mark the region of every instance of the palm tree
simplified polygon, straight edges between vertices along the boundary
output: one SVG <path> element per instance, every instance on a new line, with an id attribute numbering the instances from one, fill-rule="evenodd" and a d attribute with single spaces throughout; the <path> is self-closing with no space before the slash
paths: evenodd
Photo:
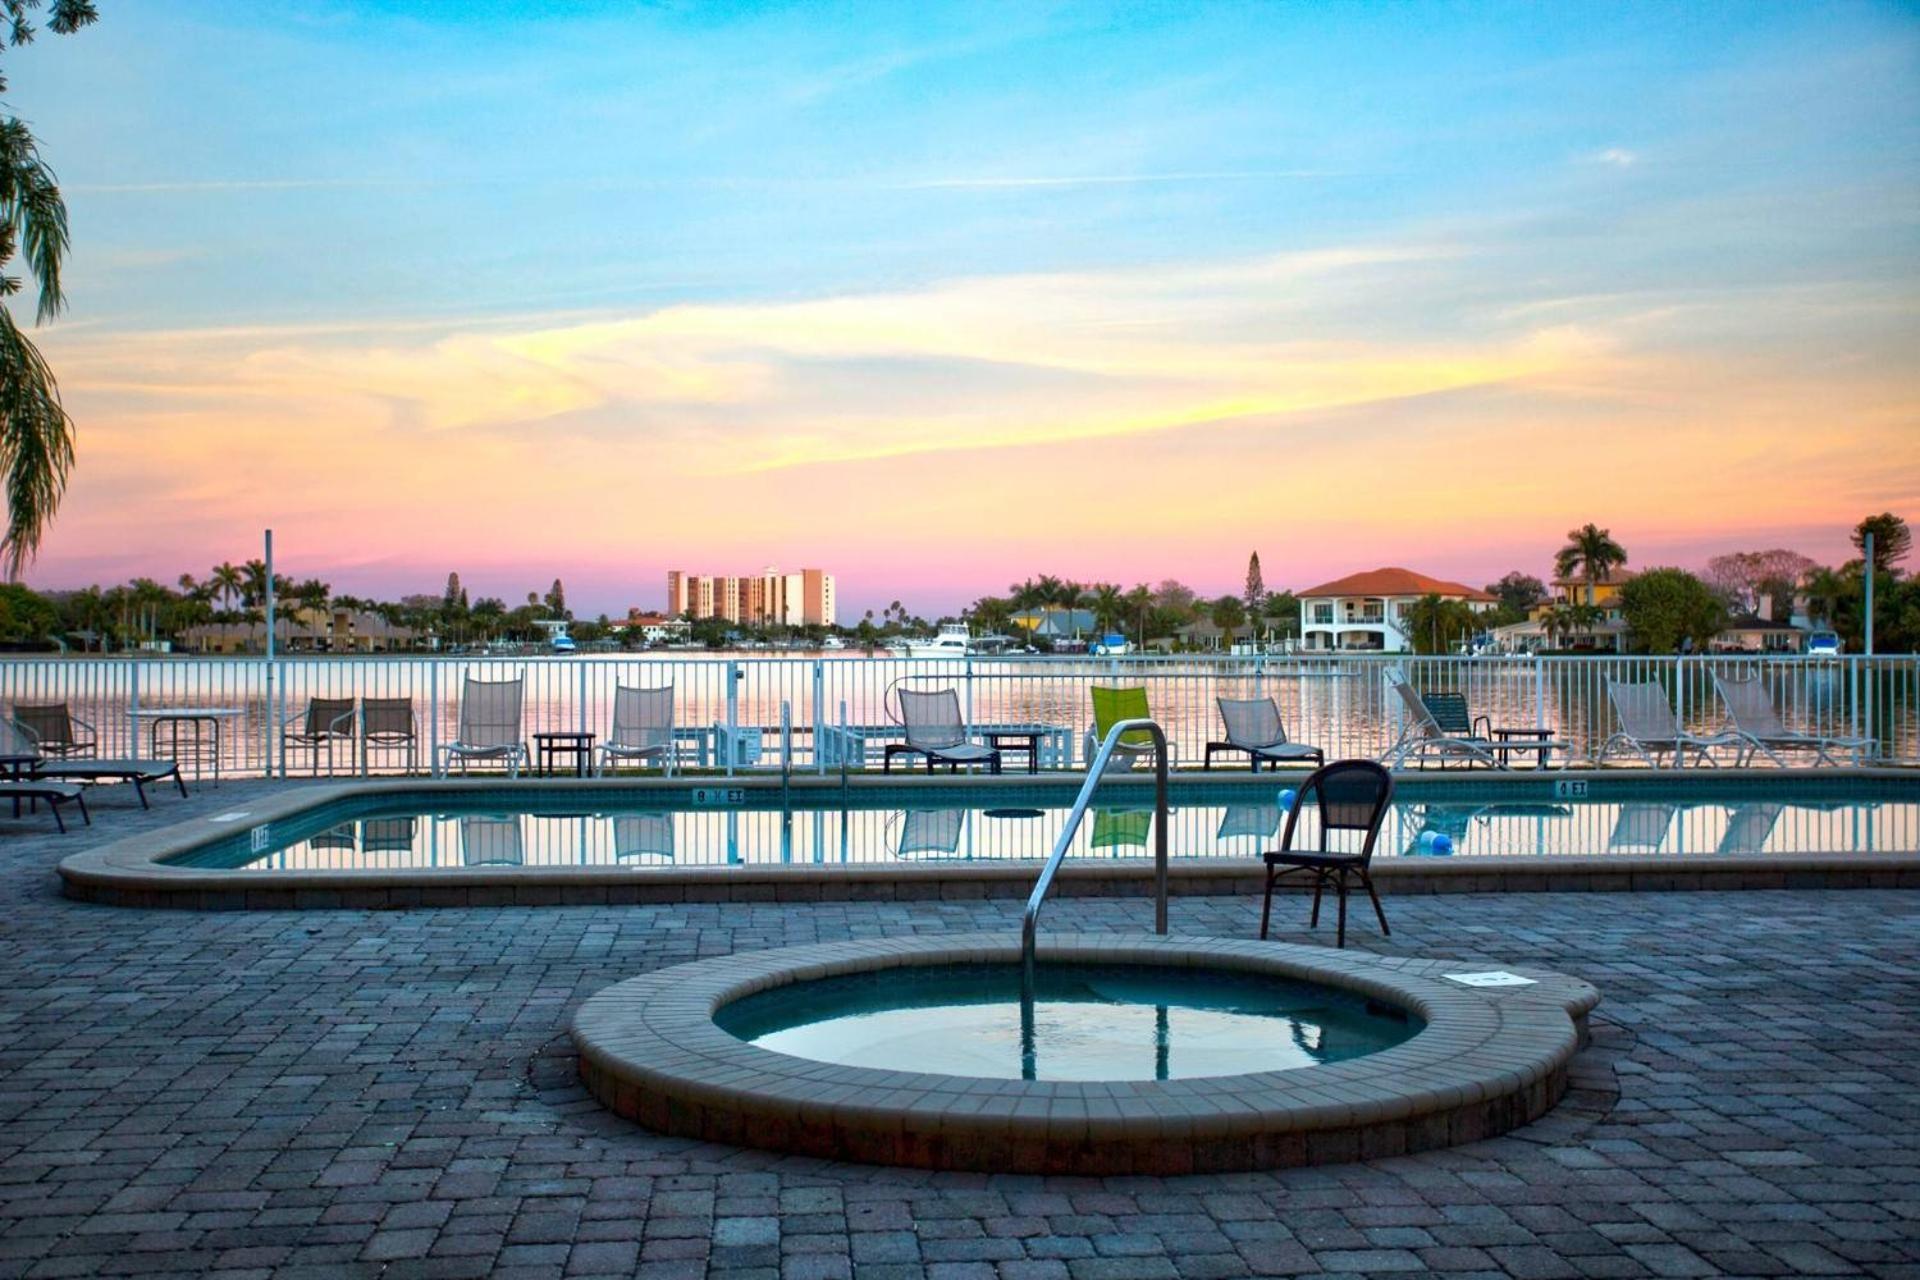
<path id="1" fill-rule="evenodd" d="M 1082 602 L 1093 612 L 1096 630 L 1104 633 L 1117 630 L 1128 609 L 1127 598 L 1117 583 L 1099 583 L 1090 587 L 1082 598 Z"/>
<path id="2" fill-rule="evenodd" d="M 1586 584 L 1586 605 L 1595 605 L 1595 584 L 1609 578 L 1613 569 L 1624 565 L 1629 557 L 1623 547 L 1611 538 L 1610 532 L 1589 523 L 1579 529 L 1569 531 L 1567 544 L 1557 553 L 1555 561 L 1556 573 L 1563 579 L 1571 579 L 1577 571 Z"/>
<path id="3" fill-rule="evenodd" d="M 54 374 L 6 309 L 0 306 L 0 484 L 5 486 L 8 519 L 0 550 L 8 579 L 17 581 L 24 564 L 33 557 L 61 499 L 74 456 L 71 421 L 63 407 Z M 12 118 L 0 120 L 0 269 L 22 250 L 38 289 L 36 324 L 52 320 L 65 306 L 61 269 L 69 244 L 66 209 L 53 174 L 39 157 L 35 140 L 25 122 Z M 90 0 L 53 0 L 48 27 L 57 34 L 68 34 L 97 19 Z M 14 47 L 30 41 L 34 31 L 27 21 L 26 4 L 7 0 L 4 41 Z M 18 283 L 1 275 L 10 294 Z"/>
<path id="4" fill-rule="evenodd" d="M 217 596 L 230 608 L 243 594 L 246 579 L 241 569 L 229 562 L 223 562 L 210 570 L 208 584 Z"/>
<path id="5" fill-rule="evenodd" d="M 1843 601 L 1853 596 L 1854 588 L 1841 573 L 1831 568 L 1817 567 L 1807 572 L 1802 586 L 1806 599 L 1806 608 L 1809 618 L 1831 627 Z"/>
<path id="6" fill-rule="evenodd" d="M 1153 606 L 1153 592 L 1144 584 L 1140 584 L 1125 594 L 1124 604 L 1129 616 L 1136 620 L 1138 629 L 1137 644 L 1144 650 L 1147 640 L 1147 620 L 1149 612 Z"/>

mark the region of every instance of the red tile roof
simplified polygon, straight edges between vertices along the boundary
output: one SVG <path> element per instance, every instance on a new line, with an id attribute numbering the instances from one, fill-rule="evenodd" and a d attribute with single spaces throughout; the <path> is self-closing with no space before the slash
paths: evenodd
<path id="1" fill-rule="evenodd" d="M 1489 602 L 1497 599 L 1493 595 L 1461 583 L 1438 579 L 1405 568 L 1388 567 L 1354 574 L 1295 593 L 1297 597 L 1402 596 L 1422 596 L 1430 594 L 1479 602 Z"/>

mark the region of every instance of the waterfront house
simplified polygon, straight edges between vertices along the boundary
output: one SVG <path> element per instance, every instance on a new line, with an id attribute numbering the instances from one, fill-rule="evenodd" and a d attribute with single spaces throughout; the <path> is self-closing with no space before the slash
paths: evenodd
<path id="1" fill-rule="evenodd" d="M 1349 575 L 1296 593 L 1301 609 L 1301 649 L 1306 652 L 1401 652 L 1410 648 L 1404 629 L 1404 611 L 1415 602 L 1430 595 L 1463 603 L 1476 612 L 1485 612 L 1498 602 L 1486 591 L 1403 568 L 1389 567 Z"/>

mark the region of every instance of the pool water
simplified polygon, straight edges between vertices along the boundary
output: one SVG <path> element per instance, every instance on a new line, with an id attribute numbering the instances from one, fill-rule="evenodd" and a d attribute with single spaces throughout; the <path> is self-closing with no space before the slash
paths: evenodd
<path id="1" fill-rule="evenodd" d="M 755 993 L 717 1009 L 714 1022 L 731 1035 L 770 1051 L 842 1065 L 987 1078 L 1063 1081 L 1163 1080 L 1295 1069 L 1379 1052 L 1407 1040 L 1425 1025 L 1414 1015 L 1330 987 L 1226 970 L 1044 963 L 1037 967 L 1031 1021 L 1023 1016 L 1018 966 L 1001 964 L 899 968 L 807 981 Z"/>
<path id="2" fill-rule="evenodd" d="M 1035 860 L 1046 857 L 1071 805 L 1075 782 L 1003 788 L 796 788 L 783 806 L 779 789 L 743 789 L 737 803 L 695 804 L 693 789 L 570 793 L 531 784 L 478 793 L 401 792 L 346 800 L 267 825 L 252 825 L 238 812 L 205 845 L 169 860 L 177 865 L 263 870 L 412 869 L 502 866 L 618 866 L 640 871 L 698 866 Z M 1586 800 L 1555 799 L 1551 778 L 1511 785 L 1405 780 L 1375 848 L 1380 858 L 1603 854 L 1728 855 L 1816 852 L 1910 852 L 1920 847 L 1920 774 L 1911 779 L 1807 773 L 1761 778 L 1623 777 L 1593 780 Z M 1277 845 L 1284 817 L 1279 793 L 1297 781 L 1265 774 L 1259 782 L 1173 786 L 1169 831 L 1171 856 L 1249 858 Z M 1140 859 L 1153 853 L 1149 788 L 1117 786 L 1102 792 L 1070 850 L 1076 859 Z M 1308 808 L 1295 841 L 1314 838 L 1315 813 Z"/>

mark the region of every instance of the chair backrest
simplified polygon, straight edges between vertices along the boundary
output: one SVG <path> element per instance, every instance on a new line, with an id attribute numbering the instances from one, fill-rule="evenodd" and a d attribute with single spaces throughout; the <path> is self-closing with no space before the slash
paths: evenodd
<path id="1" fill-rule="evenodd" d="M 417 820 L 412 817 L 395 817 L 364 820 L 361 825 L 361 843 L 364 852 L 407 852 L 412 850 L 416 838 Z"/>
<path id="2" fill-rule="evenodd" d="M 16 718 L 0 719 L 0 754 L 35 757 L 40 756 L 40 740 L 27 728 L 21 725 Z"/>
<path id="3" fill-rule="evenodd" d="M 1421 698 L 1440 734 L 1450 738 L 1471 738 L 1473 734 L 1472 722 L 1466 697 L 1460 693 L 1423 692 Z"/>
<path id="4" fill-rule="evenodd" d="M 58 749 L 75 745 L 73 721 L 67 704 L 63 702 L 51 704 L 16 704 L 12 709 L 12 719 L 39 746 Z"/>
<path id="5" fill-rule="evenodd" d="M 1403 703 L 1415 730 L 1423 737 L 1436 738 L 1448 736 L 1444 733 L 1425 699 L 1398 670 L 1389 670 L 1388 677 L 1390 684 Z"/>
<path id="6" fill-rule="evenodd" d="M 1656 682 L 1622 682 L 1609 680 L 1607 684 L 1608 694 L 1619 720 L 1621 732 L 1631 739 L 1642 741 L 1675 741 L 1680 735 L 1679 723 L 1665 687 Z"/>
<path id="7" fill-rule="evenodd" d="M 1147 693 L 1145 687 L 1113 687 L 1093 686 L 1090 691 L 1093 708 L 1096 741 L 1103 742 L 1111 728 L 1122 721 L 1151 718 Z M 1153 742 L 1151 733 L 1143 729 L 1124 733 L 1119 741 L 1128 746 L 1147 746 Z"/>
<path id="8" fill-rule="evenodd" d="M 517 816 L 470 816 L 459 818 L 464 865 L 520 865 L 524 863 L 524 847 L 521 818 Z"/>
<path id="9" fill-rule="evenodd" d="M 1329 833 L 1336 830 L 1364 831 L 1363 845 L 1356 858 L 1363 864 L 1369 863 L 1382 825 L 1391 804 L 1394 788 L 1392 774 L 1379 763 L 1365 760 L 1334 761 L 1314 771 L 1301 784 L 1287 818 L 1280 848 L 1291 851 L 1299 816 L 1311 801 L 1318 805 L 1319 849 L 1327 850 Z"/>
<path id="10" fill-rule="evenodd" d="M 326 735 L 352 736 L 352 717 L 356 700 L 350 697 L 342 699 L 315 697 L 310 699 L 305 718 L 304 731 L 306 735 L 316 737 Z"/>
<path id="11" fill-rule="evenodd" d="M 902 688 L 897 691 L 907 745 L 915 747 L 941 749 L 962 745 L 967 739 L 957 692 L 951 688 L 934 691 L 915 691 Z"/>
<path id="12" fill-rule="evenodd" d="M 1788 731 L 1778 714 L 1770 694 L 1759 678 L 1726 679 L 1717 674 L 1713 678 L 1717 690 L 1735 727 L 1739 732 L 1764 739 L 1787 736 Z"/>
<path id="13" fill-rule="evenodd" d="M 1227 742 L 1237 746 L 1268 747 L 1286 743 L 1287 737 L 1277 704 L 1270 696 L 1252 699 L 1216 698 L 1224 724 Z"/>
<path id="14" fill-rule="evenodd" d="M 654 858 L 672 862 L 676 853 L 675 838 L 672 815 L 667 813 L 641 813 L 616 816 L 613 821 L 614 852 L 617 859 Z"/>
<path id="15" fill-rule="evenodd" d="M 674 691 L 672 686 L 647 688 L 616 685 L 612 721 L 608 741 L 610 745 L 630 749 L 672 746 Z"/>
<path id="16" fill-rule="evenodd" d="M 407 698 L 369 698 L 362 701 L 362 730 L 365 737 L 395 740 L 413 740 L 416 736 L 416 726 L 411 700 Z"/>
<path id="17" fill-rule="evenodd" d="M 465 681 L 459 715 L 458 741 L 465 746 L 498 747 L 518 745 L 522 741 L 521 714 L 524 681 L 520 679 L 490 682 L 469 678 Z"/>

